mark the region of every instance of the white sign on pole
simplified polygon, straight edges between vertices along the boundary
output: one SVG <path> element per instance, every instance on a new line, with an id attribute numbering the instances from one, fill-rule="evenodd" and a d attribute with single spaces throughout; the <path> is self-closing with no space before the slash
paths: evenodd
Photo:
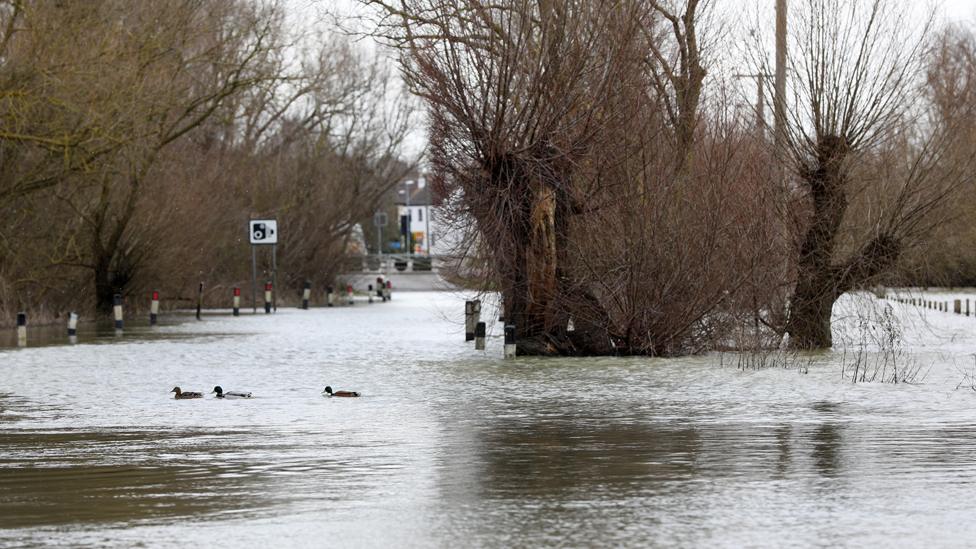
<path id="1" fill-rule="evenodd" d="M 249 220 L 249 233 L 250 243 L 254 245 L 276 244 L 278 240 L 277 228 L 277 224 L 276 220 Z"/>

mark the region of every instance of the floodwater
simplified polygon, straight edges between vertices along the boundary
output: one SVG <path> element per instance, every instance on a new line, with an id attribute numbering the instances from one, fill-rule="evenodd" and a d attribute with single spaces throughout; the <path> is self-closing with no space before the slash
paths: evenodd
<path id="1" fill-rule="evenodd" d="M 78 344 L 0 350 L 0 546 L 182 547 L 192 543 L 253 547 L 531 547 L 972 546 L 976 528 L 976 390 L 959 384 L 975 371 L 976 319 L 934 317 L 912 331 L 911 353 L 926 366 L 918 384 L 853 383 L 841 376 L 841 352 L 814 356 L 805 368 L 738 369 L 716 355 L 676 360 L 634 358 L 501 360 L 500 324 L 483 353 L 463 342 L 463 297 L 449 293 L 397 293 L 391 303 L 306 311 L 281 309 L 276 315 L 217 316 L 155 328 L 160 337 L 88 338 Z M 207 392 L 215 385 L 255 393 L 251 400 L 173 400 L 172 386 Z M 325 385 L 363 392 L 359 399 L 324 398 L 319 394 Z"/>

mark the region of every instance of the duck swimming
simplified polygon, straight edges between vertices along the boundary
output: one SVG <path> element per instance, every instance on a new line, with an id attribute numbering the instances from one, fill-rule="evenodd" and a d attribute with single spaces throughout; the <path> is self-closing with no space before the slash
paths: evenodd
<path id="1" fill-rule="evenodd" d="M 174 399 L 190 399 L 201 398 L 203 397 L 202 393 L 198 392 L 182 392 L 179 386 L 173 388 L 170 392 L 176 393 Z"/>
<path id="2" fill-rule="evenodd" d="M 323 392 L 327 394 L 331 397 L 357 397 L 361 396 L 359 392 L 351 391 L 334 391 L 330 386 L 326 386 Z"/>
<path id="3" fill-rule="evenodd" d="M 224 392 L 220 386 L 215 386 L 211 394 L 216 393 L 216 398 L 252 398 L 252 392 L 242 392 L 232 391 Z"/>

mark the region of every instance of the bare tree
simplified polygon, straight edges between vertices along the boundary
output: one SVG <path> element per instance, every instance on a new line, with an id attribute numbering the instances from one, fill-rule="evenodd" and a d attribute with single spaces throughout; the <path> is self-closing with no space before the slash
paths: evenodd
<path id="1" fill-rule="evenodd" d="M 940 169 L 952 134 L 941 127 L 915 122 L 924 112 L 921 101 L 925 54 L 932 23 L 913 24 L 909 8 L 889 1 L 808 0 L 792 8 L 790 72 L 793 98 L 785 129 L 786 149 L 782 160 L 793 175 L 790 211 L 796 214 L 796 273 L 786 328 L 798 348 L 823 348 L 832 345 L 830 324 L 832 305 L 844 293 L 875 281 L 894 267 L 906 249 L 917 243 L 927 230 L 940 222 L 939 210 L 963 180 L 963 169 Z M 770 72 L 770 67 L 762 60 L 758 72 Z M 864 200 L 870 199 L 879 207 L 867 208 Z"/>

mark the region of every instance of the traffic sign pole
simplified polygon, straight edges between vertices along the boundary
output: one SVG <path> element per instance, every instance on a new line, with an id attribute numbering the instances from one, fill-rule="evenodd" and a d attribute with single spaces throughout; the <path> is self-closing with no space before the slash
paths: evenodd
<path id="1" fill-rule="evenodd" d="M 256 246 L 252 244 L 252 302 L 253 314 L 256 314 L 256 286 L 257 288 L 256 279 Z"/>

